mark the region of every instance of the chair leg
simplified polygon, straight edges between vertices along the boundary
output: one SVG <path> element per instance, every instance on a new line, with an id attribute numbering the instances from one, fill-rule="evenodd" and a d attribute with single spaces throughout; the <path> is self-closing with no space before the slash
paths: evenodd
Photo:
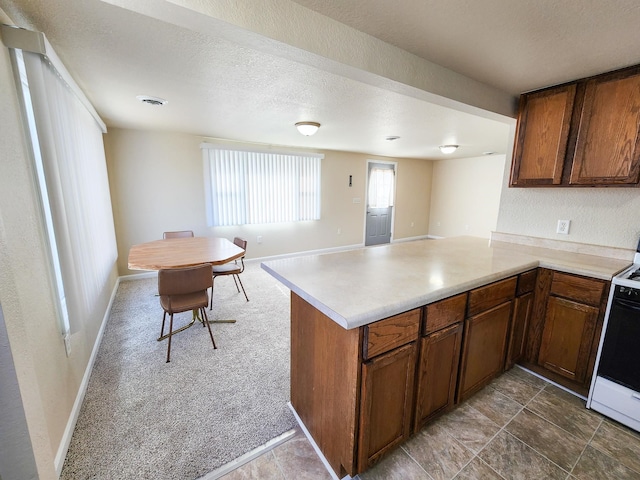
<path id="1" fill-rule="evenodd" d="M 239 282 L 247 302 L 250 300 L 248 298 L 246 292 L 239 276 L 240 275 L 234 275 L 234 277 L 237 277 L 238 282 Z M 234 279 L 235 281 L 235 278 Z M 239 290 L 238 291 L 239 293 Z"/>
<path id="2" fill-rule="evenodd" d="M 162 324 L 160 337 L 162 337 L 164 335 L 164 331 L 166 315 L 166 311 L 164 311 Z"/>
<path id="3" fill-rule="evenodd" d="M 210 299 L 210 303 L 209 310 L 212 310 L 213 299 L 214 287 L 215 275 L 212 280 L 211 294 Z"/>
<path id="4" fill-rule="evenodd" d="M 237 292 L 240 293 L 240 289 L 238 285 L 238 282 L 236 280 L 237 275 L 233 274 L 235 275 L 232 275 L 235 285 L 237 289 Z"/>
<path id="5" fill-rule="evenodd" d="M 170 363 L 170 353 L 171 347 L 172 333 L 173 317 L 173 313 L 170 314 L 170 319 L 169 332 L 168 341 L 167 358 L 166 363 Z"/>
<path id="6" fill-rule="evenodd" d="M 203 316 L 203 324 L 207 323 L 206 324 L 207 326 L 209 331 L 210 337 L 212 341 L 214 349 L 217 349 L 215 342 L 208 319 L 207 315 L 206 314 L 206 308 L 200 308 L 201 312 Z"/>

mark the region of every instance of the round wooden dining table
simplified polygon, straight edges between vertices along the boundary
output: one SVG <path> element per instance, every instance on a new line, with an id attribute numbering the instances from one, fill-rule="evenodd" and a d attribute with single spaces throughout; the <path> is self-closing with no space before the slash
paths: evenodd
<path id="1" fill-rule="evenodd" d="M 242 257 L 246 251 L 225 238 L 215 237 L 187 237 L 185 238 L 171 238 L 152 241 L 132 246 L 129 252 L 128 263 L 128 268 L 132 270 L 156 270 L 187 267 L 208 263 L 212 265 L 217 265 L 229 262 Z M 176 333 L 191 326 L 196 320 L 200 320 L 198 312 L 194 311 L 193 322 L 173 332 Z M 209 320 L 209 323 L 235 323 L 237 320 Z M 168 337 L 166 335 L 157 339 L 162 340 Z"/>
<path id="2" fill-rule="evenodd" d="M 241 257 L 245 254 L 244 250 L 225 238 L 217 237 L 189 237 L 185 238 L 171 238 L 152 241 L 132 246 L 129 252 L 128 263 L 128 268 L 132 270 L 157 270 L 171 268 L 178 268 L 199 265 L 205 263 L 216 265 L 223 264 Z"/>

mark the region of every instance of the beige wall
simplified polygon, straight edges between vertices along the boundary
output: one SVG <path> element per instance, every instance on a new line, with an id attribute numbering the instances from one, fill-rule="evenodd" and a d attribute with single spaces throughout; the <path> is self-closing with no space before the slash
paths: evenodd
<path id="1" fill-rule="evenodd" d="M 183 134 L 153 132 L 123 129 L 110 129 L 105 141 L 119 253 L 119 270 L 121 274 L 140 273 L 127 270 L 127 252 L 132 245 L 161 238 L 163 231 L 190 229 L 197 235 L 227 237 L 242 236 L 248 240 L 247 258 L 260 258 L 289 253 L 363 244 L 365 208 L 366 159 L 392 160 L 398 162 L 394 240 L 427 235 L 432 163 L 427 161 L 404 159 L 392 159 L 344 152 L 324 151 L 325 157 L 322 161 L 322 212 L 320 221 L 209 228 L 206 224 L 204 201 L 203 163 L 200 147 L 201 137 Z M 348 184 L 349 174 L 353 179 L 352 188 Z M 257 244 L 257 236 L 262 236 L 262 244 Z M 354 198 L 360 199 L 360 203 L 354 203 Z"/>
<path id="2" fill-rule="evenodd" d="M 635 250 L 640 234 L 640 191 L 636 188 L 568 188 L 564 187 L 542 188 L 509 188 L 508 184 L 511 155 L 508 155 L 505 167 L 497 228 L 499 232 L 510 233 L 557 240 L 624 248 Z M 569 236 L 555 233 L 558 219 L 571 220 Z M 510 133 L 510 144 L 513 145 L 514 129 Z"/>
<path id="3" fill-rule="evenodd" d="M 443 160 L 434 162 L 429 231 L 430 235 L 445 237 L 467 235 L 489 238 L 491 232 L 496 228 L 505 160 L 505 155 L 493 155 L 472 158 Z"/>
<path id="4" fill-rule="evenodd" d="M 0 178 L 0 302 L 3 310 L 11 352 L 15 364 L 19 387 L 40 480 L 57 478 L 55 458 L 65 440 L 64 436 L 81 383 L 112 291 L 116 281 L 115 266 L 109 285 L 105 286 L 102 311 L 71 337 L 71 355 L 67 358 L 55 311 L 54 296 L 48 272 L 49 264 L 37 194 L 21 117 L 8 49 L 0 43 L 0 83 L 3 87 L 0 94 L 0 157 L 2 164 Z M 0 9 L 0 21 L 10 22 Z"/>

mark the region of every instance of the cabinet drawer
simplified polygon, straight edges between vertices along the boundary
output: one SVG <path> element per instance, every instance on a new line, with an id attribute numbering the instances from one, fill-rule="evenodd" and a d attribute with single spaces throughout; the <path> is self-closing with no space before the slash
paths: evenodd
<path id="1" fill-rule="evenodd" d="M 425 321 L 424 336 L 435 332 L 455 323 L 460 322 L 464 320 L 467 297 L 467 293 L 463 293 L 425 306 Z"/>
<path id="2" fill-rule="evenodd" d="M 558 272 L 554 272 L 550 293 L 555 295 L 573 300 L 580 303 L 595 306 L 599 306 L 607 282 L 600 280 L 572 275 Z"/>
<path id="3" fill-rule="evenodd" d="M 371 324 L 364 327 L 363 356 L 365 360 L 388 351 L 417 339 L 419 330 L 422 309 L 418 308 Z"/>
<path id="4" fill-rule="evenodd" d="M 534 290 L 537 277 L 537 269 L 522 273 L 518 277 L 517 290 L 516 295 L 520 296 L 533 291 Z"/>
<path id="5" fill-rule="evenodd" d="M 469 294 L 467 316 L 470 317 L 513 299 L 516 291 L 517 277 L 510 277 L 510 278 L 482 287 L 470 291 Z"/>

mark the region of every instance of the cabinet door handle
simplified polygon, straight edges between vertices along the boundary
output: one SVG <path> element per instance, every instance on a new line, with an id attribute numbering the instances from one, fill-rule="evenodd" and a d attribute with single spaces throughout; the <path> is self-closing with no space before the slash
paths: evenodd
<path id="1" fill-rule="evenodd" d="M 640 401 L 640 393 L 632 393 L 632 398 L 633 398 Z"/>

